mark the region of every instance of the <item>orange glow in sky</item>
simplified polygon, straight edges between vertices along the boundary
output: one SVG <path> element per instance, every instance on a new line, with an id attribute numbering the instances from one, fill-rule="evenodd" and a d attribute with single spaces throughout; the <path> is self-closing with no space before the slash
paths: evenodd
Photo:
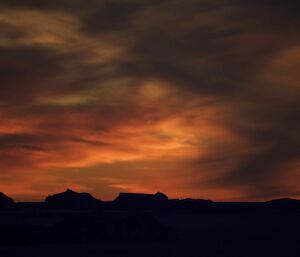
<path id="1" fill-rule="evenodd" d="M 296 34 L 300 20 L 289 4 L 269 6 L 266 1 L 246 3 L 229 0 L 222 3 L 218 1 L 126 1 L 53 1 L 37 4 L 32 1 L 4 1 L 0 5 L 0 191 L 18 200 L 40 200 L 47 195 L 70 188 L 89 192 L 102 199 L 113 199 L 121 191 L 153 193 L 160 191 L 177 198 L 193 197 L 220 200 L 256 200 L 287 196 L 298 197 L 300 193 L 299 181 L 300 139 L 300 107 L 299 38 Z M 278 13 L 282 14 L 284 22 L 278 21 Z"/>

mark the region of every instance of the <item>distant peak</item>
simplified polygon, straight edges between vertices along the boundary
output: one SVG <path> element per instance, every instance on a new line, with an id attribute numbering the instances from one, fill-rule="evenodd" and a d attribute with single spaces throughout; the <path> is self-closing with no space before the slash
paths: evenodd
<path id="1" fill-rule="evenodd" d="M 168 200 L 168 196 L 165 194 L 161 192 L 158 192 L 154 195 L 157 197 L 158 197 L 162 199 Z"/>
<path id="2" fill-rule="evenodd" d="M 61 193 L 57 193 L 52 195 L 49 195 L 45 200 L 46 204 L 53 207 L 58 208 L 63 208 L 86 209 L 98 207 L 101 202 L 101 200 L 95 198 L 91 195 L 88 193 L 79 193 L 72 190 L 68 188 L 65 192 Z"/>
<path id="3" fill-rule="evenodd" d="M 0 192 L 0 206 L 6 205 L 10 205 L 14 204 L 14 200 L 6 195 L 4 193 Z"/>
<path id="4" fill-rule="evenodd" d="M 158 201 L 156 200 L 161 201 L 168 200 L 168 197 L 164 194 L 160 192 L 158 192 L 155 194 L 137 193 L 122 193 L 122 191 L 116 199 L 117 201 L 121 200 L 121 201 L 123 200 L 128 201 L 126 200 L 141 201 L 154 201 L 152 200 Z"/>
<path id="5" fill-rule="evenodd" d="M 76 193 L 76 192 L 68 188 L 65 192 L 66 193 Z"/>

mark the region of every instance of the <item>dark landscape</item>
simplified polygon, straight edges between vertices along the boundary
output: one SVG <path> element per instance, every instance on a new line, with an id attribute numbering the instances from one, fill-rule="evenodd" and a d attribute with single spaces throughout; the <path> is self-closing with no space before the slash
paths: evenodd
<path id="1" fill-rule="evenodd" d="M 114 201 L 101 201 L 86 193 L 78 193 L 69 189 L 64 192 L 48 196 L 44 202 L 16 202 L 2 193 L 0 199 L 0 256 L 6 257 L 23 256 L 166 256 L 291 256 L 297 256 L 300 249 L 300 239 L 299 235 L 300 227 L 300 200 L 286 198 L 263 202 L 216 202 L 199 199 L 170 199 L 162 193 L 146 194 L 120 193 Z"/>

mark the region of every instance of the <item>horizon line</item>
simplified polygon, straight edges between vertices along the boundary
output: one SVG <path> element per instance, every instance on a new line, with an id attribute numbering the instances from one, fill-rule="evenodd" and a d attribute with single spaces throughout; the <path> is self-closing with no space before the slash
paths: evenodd
<path id="1" fill-rule="evenodd" d="M 189 197 L 183 198 L 169 198 L 167 194 L 163 193 L 164 192 L 159 191 L 155 193 L 132 192 L 119 192 L 115 198 L 111 200 L 103 200 L 100 198 L 96 197 L 92 194 L 88 192 L 82 192 L 74 191 L 73 189 L 67 188 L 65 191 L 56 193 L 49 194 L 46 196 L 44 196 L 43 200 L 39 201 L 32 200 L 28 201 L 15 201 L 15 199 L 7 194 L 1 191 L 0 192 L 1 193 L 10 198 L 16 203 L 41 203 L 45 202 L 45 201 L 48 196 L 65 193 L 65 192 L 70 191 L 74 192 L 79 194 L 84 193 L 90 194 L 94 198 L 103 202 L 111 202 L 115 201 L 120 194 L 124 194 L 143 195 L 153 195 L 153 196 L 158 193 L 161 193 L 167 196 L 168 198 L 167 200 L 189 200 L 187 199 L 194 200 L 201 200 L 210 201 L 214 203 L 264 203 L 276 200 L 289 200 L 287 199 L 300 201 L 300 199 L 292 197 L 284 196 L 283 196 L 276 198 L 271 198 L 268 200 L 249 200 L 225 201 L 215 200 L 204 198 L 193 198 Z"/>

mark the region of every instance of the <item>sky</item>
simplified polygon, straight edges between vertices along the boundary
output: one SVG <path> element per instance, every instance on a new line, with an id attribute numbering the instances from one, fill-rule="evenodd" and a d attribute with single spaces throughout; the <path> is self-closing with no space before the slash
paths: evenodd
<path id="1" fill-rule="evenodd" d="M 161 190 L 172 198 L 202 198 L 223 201 L 239 201 L 264 200 L 281 197 L 300 197 L 300 71 L 299 0 L 188 0 L 115 0 L 54 0 L 48 1 L 26 0 L 1 0 L 0 5 L 0 190 L 18 201 L 38 201 L 51 194 L 63 191 L 68 188 L 82 192 L 89 192 L 103 200 L 114 199 L 119 192 L 135 192 L 154 193 Z"/>

